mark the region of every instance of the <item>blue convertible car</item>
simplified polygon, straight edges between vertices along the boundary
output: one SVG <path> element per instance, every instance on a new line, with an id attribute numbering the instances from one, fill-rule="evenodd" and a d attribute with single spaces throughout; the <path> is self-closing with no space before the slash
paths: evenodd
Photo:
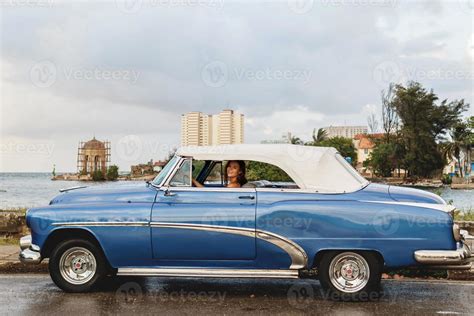
<path id="1" fill-rule="evenodd" d="M 26 219 L 32 235 L 21 239 L 21 260 L 26 263 L 38 263 L 49 257 L 49 269 L 53 282 L 67 292 L 87 292 L 104 277 L 109 275 L 238 278 L 294 278 L 318 276 L 323 288 L 337 297 L 357 298 L 378 291 L 383 269 L 398 267 L 469 269 L 471 264 L 471 251 L 464 241 L 468 236 L 453 223 L 453 207 L 447 204 L 437 195 L 424 191 L 370 183 L 362 177 L 332 148 L 289 145 L 230 145 L 222 146 L 181 148 L 152 182 L 65 189 L 48 206 L 30 209 Z M 245 161 L 254 181 L 238 187 L 227 187 L 225 161 Z M 273 182 L 263 178 L 249 167 L 256 164 L 275 169 L 288 177 L 291 182 Z"/>

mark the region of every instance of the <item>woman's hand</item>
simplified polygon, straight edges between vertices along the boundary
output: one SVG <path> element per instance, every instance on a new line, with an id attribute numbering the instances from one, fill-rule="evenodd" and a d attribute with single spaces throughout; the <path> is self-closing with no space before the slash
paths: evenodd
<path id="1" fill-rule="evenodd" d="M 204 185 L 203 185 L 199 182 L 193 178 L 192 181 L 193 186 L 196 187 L 204 187 Z"/>

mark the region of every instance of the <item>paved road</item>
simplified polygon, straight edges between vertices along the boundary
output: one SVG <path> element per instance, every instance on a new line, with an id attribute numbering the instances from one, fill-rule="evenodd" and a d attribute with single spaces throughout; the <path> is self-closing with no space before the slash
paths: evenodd
<path id="1" fill-rule="evenodd" d="M 47 274 L 29 274 L 27 275 L 0 275 L 0 314 L 57 315 L 124 314 L 131 315 L 154 314 L 205 315 L 220 314 L 234 315 L 248 312 L 255 314 L 303 314 L 346 315 L 434 315 L 474 315 L 474 283 L 465 282 L 423 281 L 383 281 L 384 295 L 378 302 L 348 303 L 327 301 L 317 280 L 228 280 L 153 278 L 117 278 L 110 281 L 95 293 L 83 294 L 66 294 L 55 287 Z"/>

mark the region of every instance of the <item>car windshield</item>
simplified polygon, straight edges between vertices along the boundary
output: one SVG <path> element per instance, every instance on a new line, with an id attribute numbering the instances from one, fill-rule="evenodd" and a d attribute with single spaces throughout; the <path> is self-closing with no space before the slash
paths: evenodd
<path id="1" fill-rule="evenodd" d="M 155 178 L 153 181 L 153 184 L 158 185 L 160 185 L 163 181 L 166 176 L 170 171 L 176 162 L 178 158 L 177 156 L 174 156 L 163 168 Z"/>

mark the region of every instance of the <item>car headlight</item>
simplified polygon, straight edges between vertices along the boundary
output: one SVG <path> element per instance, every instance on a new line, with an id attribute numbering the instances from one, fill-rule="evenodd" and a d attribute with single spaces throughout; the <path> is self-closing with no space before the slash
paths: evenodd
<path id="1" fill-rule="evenodd" d="M 457 241 L 461 241 L 461 236 L 462 238 L 460 228 L 458 224 L 453 224 L 453 235 L 455 240 Z"/>

